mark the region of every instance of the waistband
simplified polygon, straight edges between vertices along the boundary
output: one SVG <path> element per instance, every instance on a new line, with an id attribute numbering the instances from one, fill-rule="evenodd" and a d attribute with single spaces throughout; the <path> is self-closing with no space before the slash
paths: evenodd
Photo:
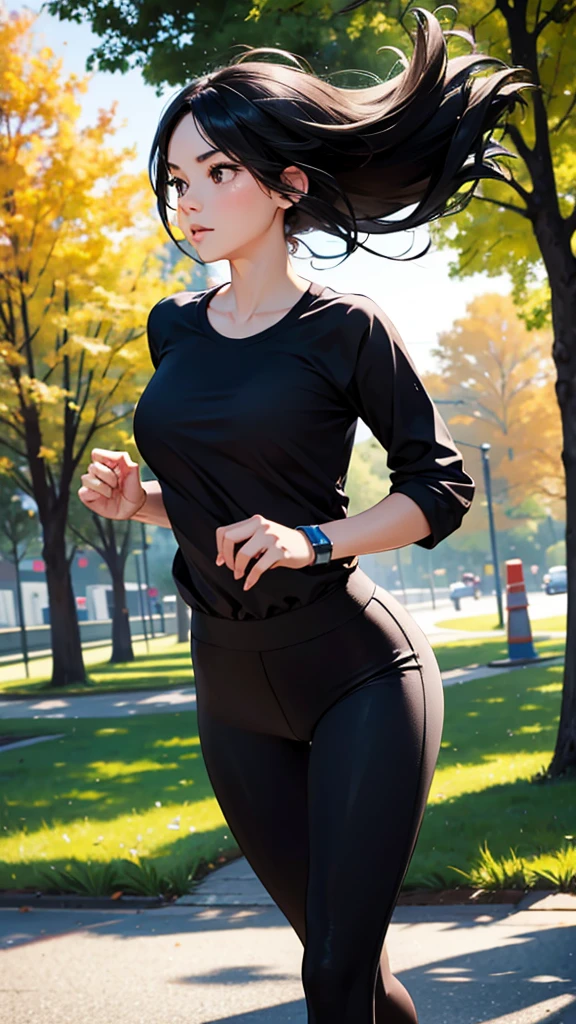
<path id="1" fill-rule="evenodd" d="M 240 650 L 270 650 L 289 646 L 312 638 L 342 625 L 364 609 L 375 592 L 376 584 L 358 565 L 347 577 L 345 585 L 308 605 L 266 619 L 242 621 L 209 615 L 197 609 L 192 612 L 191 634 L 196 640 L 222 647 Z"/>

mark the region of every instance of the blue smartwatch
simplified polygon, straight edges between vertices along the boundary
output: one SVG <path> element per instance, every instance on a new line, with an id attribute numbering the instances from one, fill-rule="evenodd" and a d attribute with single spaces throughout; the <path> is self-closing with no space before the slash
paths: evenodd
<path id="1" fill-rule="evenodd" d="M 332 552 L 332 543 L 318 525 L 301 525 L 294 528 L 305 533 L 309 540 L 315 552 L 315 560 L 310 565 L 324 564 L 331 560 Z"/>

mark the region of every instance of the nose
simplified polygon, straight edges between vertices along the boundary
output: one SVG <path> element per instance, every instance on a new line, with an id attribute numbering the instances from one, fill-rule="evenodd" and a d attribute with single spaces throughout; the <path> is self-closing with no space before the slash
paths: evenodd
<path id="1" fill-rule="evenodd" d="M 179 199 L 179 204 L 183 211 L 187 212 L 200 212 L 201 208 L 201 204 L 193 201 L 192 197 L 189 196 L 189 192 L 187 191 L 184 196 Z"/>

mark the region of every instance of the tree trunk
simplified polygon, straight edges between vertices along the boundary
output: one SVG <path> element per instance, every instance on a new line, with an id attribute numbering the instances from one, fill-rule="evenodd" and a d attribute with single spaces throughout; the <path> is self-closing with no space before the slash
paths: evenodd
<path id="1" fill-rule="evenodd" d="M 188 606 L 177 591 L 176 596 L 177 627 L 178 639 L 179 643 L 188 642 L 190 633 L 190 622 Z"/>
<path id="2" fill-rule="evenodd" d="M 19 553 L 16 543 L 13 548 L 13 562 L 15 570 L 16 582 L 16 594 L 23 660 L 25 668 L 25 672 L 27 679 L 29 676 L 29 656 L 26 629 L 22 596 L 22 589 Z"/>
<path id="3" fill-rule="evenodd" d="M 553 758 L 546 773 L 552 777 L 576 774 L 576 644 L 573 639 L 576 635 L 576 300 L 576 264 L 570 252 L 562 268 L 564 272 L 559 276 L 551 277 L 554 338 L 553 353 L 558 373 L 556 392 L 561 414 L 563 433 L 562 457 L 566 479 L 566 528 L 567 608 L 565 665 L 559 728 Z"/>
<path id="4" fill-rule="evenodd" d="M 113 596 L 112 641 L 112 651 L 110 663 L 130 662 L 134 660 L 134 654 L 132 644 L 129 617 L 124 579 L 124 564 L 115 564 L 114 571 L 109 563 L 109 570 L 112 578 Z"/>
<path id="5" fill-rule="evenodd" d="M 65 516 L 53 514 L 51 520 L 44 528 L 43 556 L 45 563 L 50 612 L 51 638 L 53 661 L 53 670 L 50 685 L 54 687 L 86 682 L 86 672 L 84 666 L 80 635 L 69 565 L 66 557 L 65 534 Z"/>

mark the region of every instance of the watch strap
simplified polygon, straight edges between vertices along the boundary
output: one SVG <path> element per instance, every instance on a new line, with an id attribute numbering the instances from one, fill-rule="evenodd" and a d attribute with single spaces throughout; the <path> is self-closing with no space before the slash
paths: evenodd
<path id="1" fill-rule="evenodd" d="M 305 533 L 309 540 L 315 553 L 315 560 L 311 565 L 324 564 L 330 561 L 332 553 L 332 542 L 322 530 L 319 525 L 300 525 L 295 528 Z"/>

